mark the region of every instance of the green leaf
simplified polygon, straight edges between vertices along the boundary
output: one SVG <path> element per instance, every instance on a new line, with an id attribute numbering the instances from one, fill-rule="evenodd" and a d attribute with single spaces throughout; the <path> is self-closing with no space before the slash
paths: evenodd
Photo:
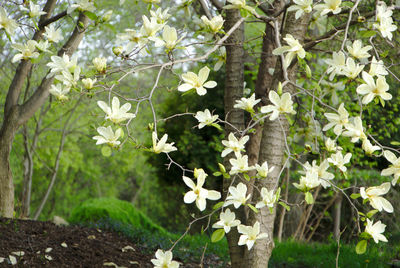
<path id="1" fill-rule="evenodd" d="M 216 210 L 223 206 L 224 202 L 222 201 L 220 202 L 218 202 L 218 203 L 214 205 L 212 209 L 215 210 Z"/>
<path id="2" fill-rule="evenodd" d="M 358 193 L 354 193 L 349 196 L 353 199 L 356 199 L 362 196 Z"/>
<path id="3" fill-rule="evenodd" d="M 363 38 L 368 38 L 373 36 L 376 35 L 376 31 L 370 30 L 368 31 L 361 31 L 360 33 Z"/>
<path id="4" fill-rule="evenodd" d="M 218 230 L 214 231 L 211 237 L 211 242 L 215 243 L 219 241 L 224 238 L 225 233 L 224 229 L 216 229 Z"/>
<path id="5" fill-rule="evenodd" d="M 366 214 L 367 218 L 370 218 L 375 215 L 378 211 L 379 210 L 374 209 L 376 210 L 372 210 L 370 211 Z"/>
<path id="6" fill-rule="evenodd" d="M 222 173 L 226 173 L 226 170 L 223 164 L 219 163 L 218 164 L 219 168 Z"/>
<path id="7" fill-rule="evenodd" d="M 312 194 L 310 192 L 306 192 L 305 195 L 305 200 L 307 204 L 313 204 L 314 202 L 314 200 Z"/>
<path id="8" fill-rule="evenodd" d="M 290 211 L 290 207 L 286 204 L 284 202 L 280 201 L 281 202 L 277 202 L 282 206 L 288 211 Z"/>
<path id="9" fill-rule="evenodd" d="M 256 213 L 259 213 L 259 210 L 257 208 L 250 204 L 248 204 L 246 205 Z"/>
<path id="10" fill-rule="evenodd" d="M 217 176 L 216 177 L 223 175 L 222 174 L 221 172 L 215 172 L 214 171 L 213 176 Z"/>
<path id="11" fill-rule="evenodd" d="M 112 154 L 112 149 L 108 146 L 104 146 L 101 148 L 101 152 L 104 157 L 110 157 Z"/>
<path id="12" fill-rule="evenodd" d="M 395 146 L 399 146 L 400 144 L 400 142 L 396 141 L 391 141 L 390 144 Z"/>
<path id="13" fill-rule="evenodd" d="M 250 181 L 250 178 L 248 174 L 244 173 L 243 175 L 246 180 L 249 181 Z"/>
<path id="14" fill-rule="evenodd" d="M 98 19 L 97 15 L 92 12 L 88 11 L 85 11 L 84 14 L 90 19 L 94 21 L 96 21 Z"/>
<path id="15" fill-rule="evenodd" d="M 216 128 L 221 131 L 223 131 L 223 130 L 220 125 L 216 123 L 213 123 L 210 125 Z"/>
<path id="16" fill-rule="evenodd" d="M 364 254 L 366 251 L 367 245 L 367 241 L 365 240 L 361 240 L 361 242 L 360 240 L 356 246 L 356 253 L 359 254 Z"/>

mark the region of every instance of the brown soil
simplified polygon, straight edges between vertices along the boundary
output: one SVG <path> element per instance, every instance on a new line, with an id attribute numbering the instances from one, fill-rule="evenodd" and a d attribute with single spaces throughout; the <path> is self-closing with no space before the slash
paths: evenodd
<path id="1" fill-rule="evenodd" d="M 0 218 L 0 258 L 6 258 L 0 263 L 0 267 L 75 267 L 153 267 L 150 261 L 155 255 L 149 253 L 144 248 L 131 242 L 126 238 L 113 232 L 77 226 L 58 226 L 51 222 L 46 222 L 27 220 L 20 220 Z M 10 265 L 10 255 L 14 256 L 17 262 L 14 266 Z M 180 267 L 199 267 L 199 263 L 181 265 Z M 204 267 L 216 267 L 211 264 L 206 264 L 213 260 L 205 260 Z M 121 250 L 127 246 L 133 247 L 133 249 Z M 23 256 L 17 256 L 19 252 L 23 251 Z"/>

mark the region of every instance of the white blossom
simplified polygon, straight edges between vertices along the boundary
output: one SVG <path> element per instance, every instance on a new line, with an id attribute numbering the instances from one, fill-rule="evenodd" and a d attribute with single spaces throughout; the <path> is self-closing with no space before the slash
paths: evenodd
<path id="1" fill-rule="evenodd" d="M 379 221 L 374 224 L 372 223 L 374 222 L 368 219 L 367 220 L 367 224 L 365 230 L 365 232 L 371 235 L 375 243 L 378 243 L 379 241 L 386 242 L 387 242 L 387 240 L 386 238 L 382 233 L 385 231 L 386 225 L 382 223 Z"/>
<path id="2" fill-rule="evenodd" d="M 247 245 L 248 250 L 250 250 L 253 246 L 256 240 L 259 239 L 267 238 L 269 234 L 265 233 L 260 233 L 260 224 L 257 220 L 253 226 L 249 226 L 241 225 L 238 226 L 238 231 L 241 235 L 239 239 L 238 245 Z"/>
<path id="3" fill-rule="evenodd" d="M 214 121 L 218 119 L 218 115 L 212 115 L 211 112 L 207 109 L 205 109 L 203 113 L 203 111 L 198 111 L 194 117 L 199 121 L 199 123 L 198 128 L 200 129 L 208 125 L 211 125 Z"/>
<path id="4" fill-rule="evenodd" d="M 224 211 L 220 213 L 220 219 L 218 222 L 214 223 L 212 227 L 215 228 L 223 228 L 225 232 L 225 233 L 229 233 L 231 229 L 231 227 L 235 227 L 239 225 L 241 223 L 240 220 L 235 219 L 235 213 L 230 211 L 230 209 L 229 208 Z"/>
<path id="5" fill-rule="evenodd" d="M 108 120 L 112 121 L 114 123 L 118 124 L 126 120 L 128 120 L 136 117 L 134 113 L 129 113 L 127 112 L 131 109 L 131 105 L 130 103 L 126 103 L 120 107 L 120 102 L 118 98 L 117 97 L 113 97 L 111 107 L 107 105 L 104 101 L 98 101 L 97 103 L 100 108 L 106 113 L 105 119 Z"/>
<path id="6" fill-rule="evenodd" d="M 296 113 L 293 108 L 293 102 L 291 99 L 291 94 L 287 92 L 282 95 L 282 97 L 281 97 L 274 91 L 272 89 L 269 93 L 269 98 L 271 102 L 273 105 L 262 106 L 261 108 L 261 112 L 264 113 L 268 113 L 272 112 L 269 119 L 272 121 L 278 118 L 279 114 L 284 113 L 289 113 L 294 114 Z"/>
<path id="7" fill-rule="evenodd" d="M 383 170 L 382 169 L 381 175 L 383 176 L 387 176 L 394 175 L 394 180 L 393 178 L 392 183 L 393 187 L 397 182 L 400 176 L 400 158 L 397 158 L 394 153 L 391 153 L 393 152 L 386 150 L 388 151 L 384 151 L 384 154 L 385 158 L 393 165 L 391 165 L 387 168 Z"/>
<path id="8" fill-rule="evenodd" d="M 236 209 L 242 205 L 245 205 L 247 200 L 250 198 L 251 194 L 250 194 L 246 196 L 247 191 L 247 187 L 244 183 L 239 183 L 236 187 L 232 186 L 229 187 L 229 194 L 224 205 L 224 207 L 228 206 L 232 204 L 233 204 Z"/>
<path id="9" fill-rule="evenodd" d="M 388 182 L 384 183 L 379 186 L 370 187 L 366 189 L 363 187 L 360 188 L 360 193 L 362 198 L 364 199 L 368 199 L 372 207 L 378 210 L 378 211 L 382 211 L 383 210 L 389 213 L 391 213 L 394 211 L 393 207 L 390 203 L 389 201 L 382 197 L 381 196 L 387 193 L 390 189 L 390 184 L 391 183 Z"/>
<path id="10" fill-rule="evenodd" d="M 111 126 L 107 126 L 109 127 L 99 127 L 98 126 L 97 131 L 101 136 L 94 136 L 93 139 L 97 140 L 96 145 L 104 144 L 108 144 L 109 146 L 114 147 L 118 146 L 121 142 L 117 140 L 121 137 L 122 133 L 122 129 L 118 128 L 115 132 L 113 131 Z"/>
<path id="11" fill-rule="evenodd" d="M 338 168 L 343 172 L 345 172 L 347 171 L 347 167 L 345 165 L 349 163 L 352 155 L 351 153 L 347 153 L 344 157 L 341 151 L 339 151 L 335 154 L 332 154 L 330 158 L 328 158 L 328 162 L 332 163 L 334 165 Z"/>
<path id="12" fill-rule="evenodd" d="M 151 259 L 152 264 L 153 262 L 154 268 L 177 268 L 181 265 L 177 262 L 172 260 L 173 256 L 173 255 L 171 251 L 164 251 L 160 249 L 158 249 L 155 255 L 156 257 L 156 259 Z"/>
<path id="13" fill-rule="evenodd" d="M 168 135 L 166 133 L 158 142 L 157 133 L 153 131 L 152 136 L 153 146 L 152 151 L 158 154 L 163 152 L 164 153 L 168 153 L 174 151 L 175 151 L 178 149 L 174 146 L 174 142 L 170 143 L 166 143 L 167 139 L 168 139 Z"/>
<path id="14" fill-rule="evenodd" d="M 210 69 L 206 66 L 200 70 L 198 75 L 192 72 L 188 72 L 182 75 L 182 79 L 185 83 L 181 84 L 178 88 L 178 91 L 185 92 L 191 89 L 196 89 L 197 94 L 201 96 L 206 94 L 207 92 L 206 88 L 213 88 L 217 86 L 217 83 L 214 81 L 207 81 L 209 75 Z"/>
<path id="15" fill-rule="evenodd" d="M 245 136 L 240 138 L 238 140 L 232 132 L 228 135 L 228 140 L 223 140 L 222 143 L 226 148 L 222 151 L 221 156 L 224 157 L 229 154 L 229 153 L 234 152 L 236 156 L 241 155 L 241 151 L 244 150 L 245 146 L 245 145 L 249 139 L 249 136 Z"/>

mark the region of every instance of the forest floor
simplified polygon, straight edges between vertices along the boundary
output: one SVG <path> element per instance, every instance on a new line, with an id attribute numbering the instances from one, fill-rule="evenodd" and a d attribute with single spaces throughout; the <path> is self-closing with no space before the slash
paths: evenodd
<path id="1" fill-rule="evenodd" d="M 136 245 L 124 237 L 116 233 L 99 229 L 76 226 L 58 226 L 51 222 L 46 222 L 27 220 L 21 220 L 0 218 L 0 267 L 10 267 L 11 262 L 15 262 L 14 267 L 129 267 L 153 267 L 151 260 L 154 256 L 154 251 L 151 255 L 149 251 L 139 245 Z M 204 267 L 214 267 L 212 264 L 213 260 L 204 260 Z M 199 267 L 199 264 L 190 264 L 186 263 L 183 267 Z"/>

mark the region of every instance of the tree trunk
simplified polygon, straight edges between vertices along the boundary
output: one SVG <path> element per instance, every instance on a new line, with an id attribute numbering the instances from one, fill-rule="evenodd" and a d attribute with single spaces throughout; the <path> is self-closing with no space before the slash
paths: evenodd
<path id="1" fill-rule="evenodd" d="M 260 188 L 265 187 L 269 190 L 276 189 L 279 184 L 279 179 L 280 172 L 283 166 L 284 157 L 286 143 L 285 138 L 288 133 L 289 126 L 285 116 L 281 115 L 277 120 L 271 121 L 266 118 L 263 128 L 258 162 L 261 164 L 267 160 L 269 166 L 275 166 L 275 169 L 269 175 L 267 179 L 255 181 L 255 185 Z M 258 268 L 264 268 L 268 267 L 268 263 L 274 246 L 273 234 L 276 209 L 271 213 L 267 207 L 263 207 L 258 214 L 251 213 L 252 216 L 248 223 L 252 224 L 258 220 L 261 224 L 260 232 L 264 232 L 268 234 L 268 238 L 259 240 L 255 244 L 249 254 L 247 267 Z M 310 17 L 309 15 L 304 15 L 296 21 L 293 12 L 290 12 L 285 23 L 285 33 L 291 34 L 302 43 L 303 43 L 308 24 Z M 273 82 L 271 84 L 270 90 L 275 90 L 279 81 L 283 81 L 284 79 L 280 61 L 278 61 L 275 69 Z M 288 72 L 289 79 L 295 81 L 297 69 L 295 64 Z M 260 196 L 258 191 L 253 191 L 253 200 L 259 200 Z M 283 91 L 292 91 L 293 88 L 285 87 Z"/>
<path id="2" fill-rule="evenodd" d="M 224 99 L 224 108 L 226 116 L 226 120 L 236 128 L 239 129 L 244 129 L 244 115 L 242 110 L 232 108 L 237 100 L 243 96 L 244 72 L 244 50 L 243 46 L 244 36 L 244 25 L 242 24 L 227 40 L 225 45 L 226 49 L 226 73 Z M 243 267 L 243 261 L 244 247 L 238 246 L 239 234 L 236 229 L 230 231 L 227 235 L 232 268 L 239 268 Z M 241 17 L 239 10 L 226 10 L 226 19 L 224 27 L 227 32 Z M 245 215 L 244 210 L 241 206 L 238 210 L 235 210 L 236 216 L 241 222 L 245 222 Z M 223 189 L 224 195 L 226 197 L 231 181 L 225 179 Z M 225 125 L 225 136 L 228 137 L 228 134 L 235 130 L 229 125 Z M 228 161 L 229 157 L 225 157 L 224 164 L 228 169 L 230 165 Z"/>
<path id="3" fill-rule="evenodd" d="M 9 159 L 13 141 L 15 134 L 19 127 L 25 124 L 43 104 L 47 99 L 49 95 L 49 89 L 53 81 L 54 77 L 50 78 L 44 78 L 40 85 L 29 99 L 21 105 L 19 103 L 22 87 L 33 64 L 28 60 L 22 60 L 17 69 L 12 82 L 7 93 L 6 102 L 4 106 L 4 118 L 0 132 L 0 214 L 4 217 L 13 217 L 14 211 L 14 189 L 12 175 L 10 167 Z M 83 37 L 89 21 L 87 16 L 82 13 L 78 17 L 77 25 L 70 37 L 58 53 L 59 56 L 65 54 L 71 56 L 77 48 Z M 48 0 L 45 5 L 44 10 L 47 13 L 40 18 L 39 25 L 50 16 L 58 0 Z M 44 31 L 44 26 L 40 30 L 36 31 L 33 37 L 34 40 L 40 40 Z"/>
<path id="4" fill-rule="evenodd" d="M 341 210 L 343 198 L 342 194 L 339 191 L 335 200 L 334 209 L 334 228 L 333 232 L 334 236 L 335 239 L 339 239 L 340 235 L 340 230 L 341 214 Z"/>

